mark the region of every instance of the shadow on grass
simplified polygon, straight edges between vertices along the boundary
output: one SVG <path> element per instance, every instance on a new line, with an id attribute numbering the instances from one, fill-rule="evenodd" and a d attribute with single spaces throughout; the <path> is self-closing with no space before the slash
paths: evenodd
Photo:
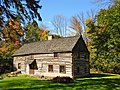
<path id="1" fill-rule="evenodd" d="M 45 80 L 40 80 L 32 79 L 28 78 L 30 79 L 22 79 L 16 80 L 18 79 L 12 80 L 6 80 L 0 81 L 0 90 L 6 89 L 9 90 L 99 90 L 97 89 L 102 90 L 120 90 L 120 78 L 98 78 L 100 77 L 104 77 L 111 76 L 113 75 L 101 74 L 91 74 L 90 78 L 91 77 L 98 77 L 94 79 L 88 78 L 80 78 L 76 79 L 74 83 L 65 84 L 59 83 L 53 83 L 52 81 L 48 80 L 49 81 Z"/>
<path id="2" fill-rule="evenodd" d="M 113 76 L 115 75 L 107 74 L 101 74 L 97 73 L 93 73 L 88 76 L 89 77 L 105 77 L 109 76 Z"/>
<path id="3" fill-rule="evenodd" d="M 120 90 L 120 78 L 118 79 L 109 79 L 106 78 L 102 79 L 90 79 L 80 80 L 76 80 L 76 83 L 80 83 L 78 82 L 82 83 L 80 85 L 82 86 L 78 88 L 81 88 L 83 90 L 83 88 L 86 89 L 84 88 L 89 89 L 96 90 L 94 89 L 99 90 L 97 89 L 102 90 Z"/>
<path id="4" fill-rule="evenodd" d="M 47 89 L 52 90 L 59 90 L 57 89 L 64 90 L 74 90 L 72 89 L 77 90 L 88 90 L 86 89 L 99 90 L 97 89 L 102 90 L 117 90 L 117 89 L 119 90 L 120 88 L 120 79 L 96 79 L 90 80 L 92 79 L 87 79 L 85 80 L 77 80 L 73 83 L 67 84 L 53 83 L 50 81 L 42 81 L 41 83 L 41 80 L 34 80 L 29 83 L 27 87 L 20 87 L 12 88 L 13 87 L 7 89 L 10 90 L 37 90 L 35 89 L 40 90 L 49 90 Z M 24 85 L 26 86 L 28 84 Z"/>

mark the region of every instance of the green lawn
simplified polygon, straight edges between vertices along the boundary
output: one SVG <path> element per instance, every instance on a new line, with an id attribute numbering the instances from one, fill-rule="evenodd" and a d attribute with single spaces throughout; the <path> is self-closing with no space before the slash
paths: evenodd
<path id="1" fill-rule="evenodd" d="M 120 75 L 116 75 L 102 74 L 91 74 L 91 76 L 87 78 L 79 78 L 74 81 L 74 83 L 65 84 L 57 83 L 53 83 L 52 81 L 48 80 L 40 80 L 39 78 L 27 76 L 25 75 L 21 75 L 17 77 L 8 78 L 2 79 L 0 81 L 0 90 L 120 90 Z"/>

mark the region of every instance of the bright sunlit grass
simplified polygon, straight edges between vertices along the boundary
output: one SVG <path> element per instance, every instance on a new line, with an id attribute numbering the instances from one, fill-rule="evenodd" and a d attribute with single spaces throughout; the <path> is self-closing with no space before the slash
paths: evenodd
<path id="1" fill-rule="evenodd" d="M 74 83 L 65 84 L 59 83 L 53 83 L 52 81 L 48 80 L 41 80 L 40 78 L 27 76 L 28 75 L 21 75 L 16 77 L 1 79 L 0 82 L 0 90 L 12 90 L 10 89 L 15 90 L 120 90 L 120 75 L 116 75 L 104 74 L 94 74 L 96 73 L 92 74 L 91 73 L 90 77 L 84 78 L 79 78 L 74 81 Z"/>

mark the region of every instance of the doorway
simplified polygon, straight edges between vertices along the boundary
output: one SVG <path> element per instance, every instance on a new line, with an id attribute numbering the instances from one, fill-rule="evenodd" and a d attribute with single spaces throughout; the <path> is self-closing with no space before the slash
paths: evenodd
<path id="1" fill-rule="evenodd" d="M 35 59 L 30 65 L 29 63 L 29 74 L 35 75 L 34 74 L 36 69 L 37 71 L 38 69 L 37 64 Z"/>

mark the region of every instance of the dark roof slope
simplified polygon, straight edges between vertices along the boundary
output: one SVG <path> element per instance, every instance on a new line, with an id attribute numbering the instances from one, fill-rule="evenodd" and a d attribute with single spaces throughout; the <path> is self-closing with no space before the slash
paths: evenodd
<path id="1" fill-rule="evenodd" d="M 44 53 L 48 53 L 59 52 L 72 51 L 73 48 L 80 37 L 81 36 L 75 36 L 73 37 L 67 37 L 56 39 L 45 41 L 41 41 L 27 44 L 23 45 L 20 49 L 15 52 L 13 56 L 24 55 L 33 54 Z"/>

